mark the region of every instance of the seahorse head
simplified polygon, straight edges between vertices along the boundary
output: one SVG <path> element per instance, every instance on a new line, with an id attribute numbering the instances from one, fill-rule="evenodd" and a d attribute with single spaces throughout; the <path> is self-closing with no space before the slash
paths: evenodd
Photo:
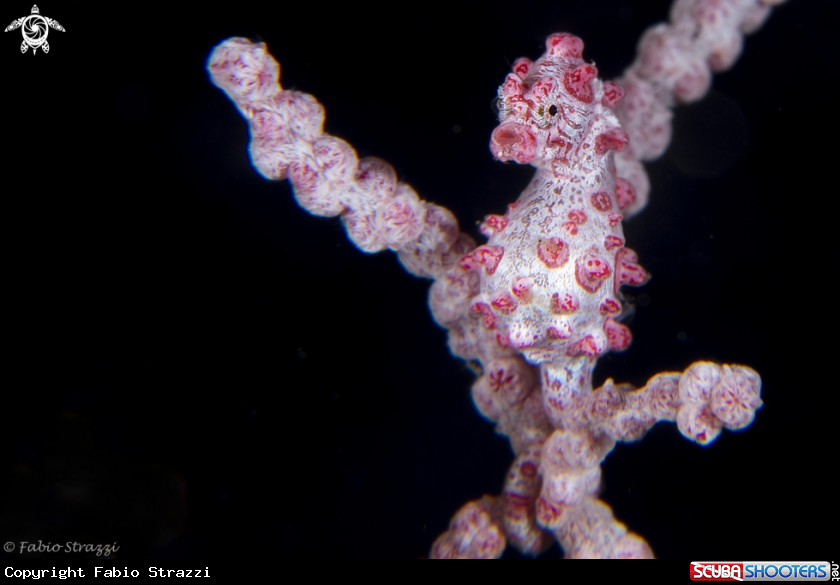
<path id="1" fill-rule="evenodd" d="M 554 33 L 546 39 L 546 53 L 535 62 L 523 57 L 514 62 L 512 71 L 499 88 L 497 102 L 500 124 L 492 134 L 490 148 L 495 158 L 502 161 L 512 160 L 521 164 L 530 163 L 539 168 L 553 164 L 576 164 L 584 158 L 604 154 L 606 150 L 623 148 L 628 141 L 611 111 L 624 95 L 624 88 L 613 82 L 603 83 L 597 76 L 597 69 L 582 60 L 583 42 L 576 36 L 565 33 Z"/>

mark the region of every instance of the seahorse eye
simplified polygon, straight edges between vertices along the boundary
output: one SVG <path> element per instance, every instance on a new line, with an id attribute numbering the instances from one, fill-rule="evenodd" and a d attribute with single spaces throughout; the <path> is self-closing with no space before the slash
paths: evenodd
<path id="1" fill-rule="evenodd" d="M 551 105 L 548 110 L 549 114 L 552 116 L 556 115 L 557 113 L 557 109 L 556 105 Z"/>

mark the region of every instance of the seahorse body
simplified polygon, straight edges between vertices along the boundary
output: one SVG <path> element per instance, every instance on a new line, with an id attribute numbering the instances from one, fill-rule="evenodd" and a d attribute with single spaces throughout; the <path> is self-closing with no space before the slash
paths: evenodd
<path id="1" fill-rule="evenodd" d="M 633 201 L 633 191 L 628 182 L 616 177 L 612 151 L 624 149 L 628 141 L 612 110 L 624 94 L 620 85 L 598 79 L 595 67 L 582 61 L 583 41 L 570 34 L 554 34 L 548 37 L 546 53 L 534 63 L 524 58 L 517 60 L 498 93 L 500 125 L 493 132 L 489 149 L 498 160 L 532 164 L 538 169 L 532 181 L 503 217 L 491 215 L 481 228 L 490 240 L 472 255 L 482 265 L 480 293 L 472 302 L 472 310 L 485 316 L 484 325 L 497 331 L 497 342 L 520 351 L 531 364 L 541 366 L 545 409 L 555 427 L 576 426 L 562 416 L 567 404 L 576 394 L 592 392 L 591 374 L 597 357 L 610 350 L 623 350 L 630 344 L 630 330 L 617 321 L 622 314 L 621 284 L 642 285 L 649 277 L 636 261 L 636 255 L 624 246 L 620 209 Z"/>

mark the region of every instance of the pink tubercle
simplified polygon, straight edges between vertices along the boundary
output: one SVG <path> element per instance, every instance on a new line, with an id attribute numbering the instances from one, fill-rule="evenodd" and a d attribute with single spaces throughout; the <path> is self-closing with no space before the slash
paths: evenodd
<path id="1" fill-rule="evenodd" d="M 559 57 L 569 59 L 581 59 L 584 46 L 583 41 L 577 36 L 567 33 L 554 33 L 547 37 L 546 41 L 547 53 L 553 57 Z"/>
<path id="2" fill-rule="evenodd" d="M 587 221 L 587 217 L 586 213 L 582 210 L 570 210 L 566 216 L 573 222 L 579 225 L 583 224 Z"/>
<path id="3" fill-rule="evenodd" d="M 492 153 L 498 160 L 505 161 L 513 160 L 519 164 L 528 164 L 536 158 L 537 150 L 537 142 L 535 137 L 527 126 L 520 124 L 510 122 L 499 125 L 492 133 L 490 148 Z"/>
<path id="4" fill-rule="evenodd" d="M 569 95 L 581 102 L 587 104 L 592 102 L 593 96 L 592 80 L 597 77 L 597 69 L 591 65 L 587 64 L 579 65 L 574 71 L 565 73 L 563 79 L 564 86 Z"/>
<path id="5" fill-rule="evenodd" d="M 646 283 L 649 279 L 649 275 L 637 262 L 629 260 L 628 255 L 628 249 L 622 247 L 616 254 L 616 278 L 615 285 L 616 291 L 622 285 L 640 286 Z M 632 258 L 635 259 L 635 253 L 632 253 Z"/>
<path id="6" fill-rule="evenodd" d="M 592 293 L 597 291 L 612 272 L 607 261 L 595 255 L 589 254 L 579 258 L 576 262 L 576 266 L 575 275 L 577 283 L 586 291 Z"/>
<path id="7" fill-rule="evenodd" d="M 566 350 L 566 354 L 571 357 L 575 357 L 583 355 L 594 357 L 602 355 L 607 351 L 607 346 L 602 338 L 598 338 L 592 335 L 588 335 L 571 344 Z"/>
<path id="8" fill-rule="evenodd" d="M 553 92 L 555 87 L 555 83 L 552 77 L 547 77 L 539 80 L 532 86 L 530 96 L 535 99 L 538 104 L 542 102 L 544 98 Z"/>
<path id="9" fill-rule="evenodd" d="M 616 315 L 620 314 L 621 310 L 621 303 L 617 300 L 610 297 L 604 298 L 599 306 L 599 311 L 601 315 Z"/>
<path id="10" fill-rule="evenodd" d="M 623 239 L 617 236 L 613 235 L 609 235 L 605 237 L 604 244 L 604 248 L 609 252 L 616 248 L 620 247 L 624 245 Z"/>
<path id="11" fill-rule="evenodd" d="M 482 245 L 477 248 L 472 252 L 462 257 L 459 262 L 461 267 L 465 269 L 476 269 L 482 265 L 486 274 L 490 275 L 494 274 L 504 254 L 504 248 L 498 246 Z"/>
<path id="12" fill-rule="evenodd" d="M 504 229 L 508 224 L 508 219 L 503 216 L 497 215 L 487 215 L 479 228 L 480 232 L 488 238 Z"/>
<path id="13" fill-rule="evenodd" d="M 560 340 L 569 339 L 572 334 L 571 326 L 567 322 L 558 320 L 555 325 L 548 327 L 546 331 L 546 338 L 554 340 Z"/>
<path id="14" fill-rule="evenodd" d="M 517 309 L 517 303 L 509 293 L 505 292 L 501 292 L 494 296 L 490 303 L 493 308 L 500 313 L 507 315 L 511 314 Z"/>
<path id="15" fill-rule="evenodd" d="M 540 331 L 535 329 L 520 321 L 514 320 L 508 325 L 508 338 L 510 346 L 519 351 L 526 350 L 532 348 L 543 341 L 543 335 Z"/>
<path id="16" fill-rule="evenodd" d="M 562 224 L 562 228 L 565 233 L 570 236 L 576 236 L 578 233 L 578 228 L 576 222 L 569 221 Z"/>
<path id="17" fill-rule="evenodd" d="M 534 284 L 533 278 L 523 276 L 515 277 L 514 283 L 511 288 L 512 293 L 521 303 L 530 303 L 532 299 L 532 291 Z"/>
<path id="18" fill-rule="evenodd" d="M 612 199 L 607 192 L 599 192 L 593 194 L 590 199 L 592 207 L 602 212 L 612 211 L 613 205 Z"/>
<path id="19" fill-rule="evenodd" d="M 604 90 L 604 95 L 602 100 L 602 104 L 609 109 L 614 109 L 623 98 L 626 92 L 622 86 L 613 81 L 608 81 L 603 84 Z"/>
<path id="20" fill-rule="evenodd" d="M 627 147 L 629 140 L 628 134 L 619 128 L 614 128 L 603 133 L 597 136 L 595 140 L 595 152 L 600 155 L 605 154 L 608 150 L 621 151 Z"/>
<path id="21" fill-rule="evenodd" d="M 632 339 L 632 335 L 628 327 L 616 321 L 610 317 L 606 319 L 604 326 L 604 330 L 606 334 L 609 349 L 616 351 L 622 351 L 628 348 Z"/>
<path id="22" fill-rule="evenodd" d="M 522 79 L 526 77 L 534 63 L 528 58 L 523 57 L 517 59 L 513 64 L 513 72 Z"/>
<path id="23" fill-rule="evenodd" d="M 579 302 L 577 298 L 570 293 L 564 293 L 562 299 L 559 293 L 554 293 L 551 298 L 551 309 L 554 314 L 571 314 L 577 311 L 579 307 Z"/>
<path id="24" fill-rule="evenodd" d="M 508 97 L 521 96 L 524 91 L 522 80 L 517 74 L 508 74 L 505 81 L 501 87 L 500 90 L 501 95 Z"/>
<path id="25" fill-rule="evenodd" d="M 616 196 L 619 208 L 622 209 L 635 202 L 637 197 L 635 190 L 627 180 L 620 178 L 616 178 L 615 182 L 616 186 Z"/>
<path id="26" fill-rule="evenodd" d="M 541 240 L 537 246 L 537 255 L 543 264 L 549 268 L 558 268 L 564 266 L 568 261 L 570 257 L 570 253 L 569 246 L 559 238 L 553 237 L 546 240 Z"/>

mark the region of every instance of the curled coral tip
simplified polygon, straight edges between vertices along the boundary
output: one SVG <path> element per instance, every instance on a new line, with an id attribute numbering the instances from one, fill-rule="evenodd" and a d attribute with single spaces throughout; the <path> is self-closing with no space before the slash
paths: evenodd
<path id="1" fill-rule="evenodd" d="M 711 392 L 710 402 L 712 411 L 721 421 L 726 428 L 733 430 L 745 428 L 753 422 L 755 415 L 755 411 L 763 405 L 760 397 L 761 381 L 759 375 L 750 368 L 739 366 L 723 366 L 723 375 L 720 381 Z"/>

